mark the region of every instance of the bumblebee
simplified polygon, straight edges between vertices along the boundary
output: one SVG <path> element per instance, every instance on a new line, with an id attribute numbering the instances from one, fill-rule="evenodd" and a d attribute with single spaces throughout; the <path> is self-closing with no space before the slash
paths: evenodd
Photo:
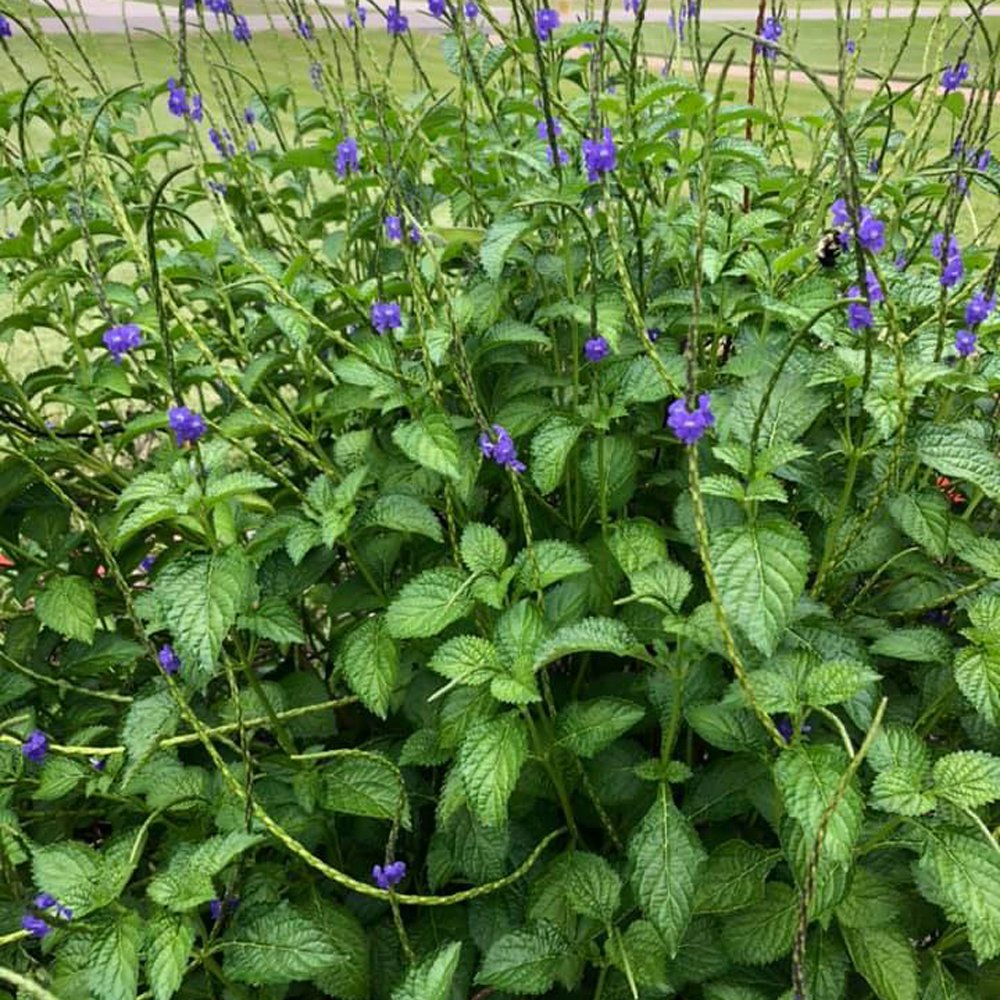
<path id="1" fill-rule="evenodd" d="M 824 267 L 829 268 L 834 266 L 843 249 L 838 233 L 834 230 L 827 230 L 821 236 L 816 247 L 816 260 Z"/>

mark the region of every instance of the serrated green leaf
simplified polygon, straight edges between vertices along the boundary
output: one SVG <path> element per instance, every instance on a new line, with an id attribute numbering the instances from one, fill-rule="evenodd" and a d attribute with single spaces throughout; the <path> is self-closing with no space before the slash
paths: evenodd
<path id="1" fill-rule="evenodd" d="M 606 949 L 609 961 L 624 974 L 628 971 L 637 985 L 658 987 L 662 990 L 667 989 L 667 952 L 659 933 L 649 921 L 635 920 L 622 933 L 614 935 L 607 940 Z"/>
<path id="2" fill-rule="evenodd" d="M 767 882 L 764 899 L 724 918 L 721 933 L 722 943 L 728 955 L 735 963 L 749 965 L 764 965 L 777 960 L 791 951 L 798 919 L 798 898 L 792 888 L 783 882 Z"/>
<path id="3" fill-rule="evenodd" d="M 857 866 L 852 874 L 849 890 L 835 911 L 840 925 L 860 928 L 892 925 L 898 921 L 903 908 L 906 904 L 905 897 L 895 889 L 889 880 L 874 873 L 863 867 Z"/>
<path id="4" fill-rule="evenodd" d="M 962 648 L 955 657 L 954 666 L 955 681 L 962 693 L 983 717 L 992 725 L 1000 725 L 1000 651 L 991 646 L 987 648 L 980 648 L 969 646 Z"/>
<path id="5" fill-rule="evenodd" d="M 723 914 L 733 912 L 762 901 L 765 896 L 765 879 L 780 859 L 779 853 L 741 840 L 732 840 L 724 843 L 711 852 L 698 879 L 694 902 L 694 913 Z"/>
<path id="6" fill-rule="evenodd" d="M 422 638 L 434 636 L 472 611 L 473 602 L 466 585 L 468 579 L 459 571 L 450 567 L 437 567 L 425 571 L 404 585 L 388 609 L 385 620 L 390 634 L 396 638 Z"/>
<path id="7" fill-rule="evenodd" d="M 455 766 L 462 783 L 471 810 L 483 825 L 491 828 L 506 823 L 508 801 L 513 791 L 527 756 L 527 738 L 522 721 L 516 714 L 508 713 L 475 725 L 469 729 L 459 748 Z"/>
<path id="8" fill-rule="evenodd" d="M 855 967 L 866 980 L 879 1000 L 915 1000 L 918 996 L 918 978 L 916 957 L 913 949 L 902 930 L 888 927 L 860 929 L 842 926 L 841 931 Z"/>
<path id="9" fill-rule="evenodd" d="M 634 593 L 641 598 L 653 598 L 674 611 L 678 611 L 693 586 L 689 572 L 682 567 L 670 562 L 657 562 L 630 574 L 630 582 Z"/>
<path id="10" fill-rule="evenodd" d="M 416 498 L 405 494 L 390 494 L 378 497 L 364 515 L 362 525 L 383 527 L 390 530 L 418 534 L 438 542 L 444 541 L 440 522 L 429 506 Z"/>
<path id="11" fill-rule="evenodd" d="M 204 498 L 208 507 L 225 499 L 248 494 L 273 487 L 275 483 L 270 479 L 260 474 L 247 470 L 239 470 L 221 476 L 210 478 L 204 493 Z"/>
<path id="12" fill-rule="evenodd" d="M 940 474 L 969 482 L 981 488 L 986 495 L 994 500 L 1000 500 L 1000 463 L 983 440 L 975 437 L 963 426 L 945 426 L 935 425 L 923 427 L 916 435 L 916 447 L 920 460 Z"/>
<path id="13" fill-rule="evenodd" d="M 935 559 L 944 558 L 948 551 L 949 527 L 949 517 L 948 502 L 939 492 L 925 492 L 916 494 L 903 494 L 894 498 L 888 507 L 892 517 L 902 531 L 921 546 Z"/>
<path id="14" fill-rule="evenodd" d="M 540 995 L 551 989 L 559 973 L 561 961 L 571 953 L 571 945 L 553 925 L 543 921 L 509 933 L 495 941 L 486 954 L 475 982 L 514 994 Z"/>
<path id="15" fill-rule="evenodd" d="M 401 984 L 392 991 L 392 1000 L 450 1000 L 452 993 L 452 985 L 457 968 L 461 950 L 461 942 L 450 942 L 436 951 L 417 965 L 410 968 Z"/>
<path id="16" fill-rule="evenodd" d="M 621 889 L 621 879 L 607 861 L 596 855 L 584 852 L 573 852 L 564 876 L 566 898 L 573 911 L 606 924 L 611 922 L 619 904 Z"/>
<path id="17" fill-rule="evenodd" d="M 138 915 L 130 910 L 122 910 L 96 924 L 86 966 L 88 983 L 93 994 L 105 1000 L 134 1000 L 138 994 L 139 958 L 141 938 L 141 923 Z"/>
<path id="18" fill-rule="evenodd" d="M 539 427 L 532 438 L 530 449 L 530 475 L 541 493 L 546 494 L 554 492 L 561 482 L 569 455 L 581 433 L 582 427 L 564 416 L 557 415 L 549 418 Z"/>
<path id="19" fill-rule="evenodd" d="M 726 529 L 712 540 L 712 558 L 723 604 L 733 621 L 738 623 L 754 646 L 767 655 L 774 651 L 794 606 L 804 587 L 810 556 L 809 545 L 801 531 L 787 521 L 763 520 L 755 524 Z"/>
<path id="20" fill-rule="evenodd" d="M 667 558 L 667 551 L 662 527 L 654 522 L 642 519 L 620 521 L 613 528 L 608 537 L 608 546 L 625 574 L 630 577 L 635 573 L 655 563 L 665 562 Z"/>
<path id="21" fill-rule="evenodd" d="M 127 753 L 127 769 L 123 779 L 124 784 L 133 768 L 142 763 L 160 739 L 173 735 L 179 720 L 179 711 L 168 691 L 160 691 L 142 698 L 138 698 L 129 705 L 121 731 L 121 737 Z"/>
<path id="22" fill-rule="evenodd" d="M 691 916 L 696 887 L 706 856 L 692 825 L 677 809 L 666 786 L 661 785 L 657 793 L 657 799 L 633 832 L 627 845 L 630 868 L 629 881 L 644 915 L 658 930 L 671 957 L 675 956 Z"/>
<path id="23" fill-rule="evenodd" d="M 146 927 L 146 969 L 150 987 L 156 1000 L 169 1000 L 178 990 L 182 982 L 195 936 L 194 922 L 187 918 L 173 914 L 161 912 Z"/>
<path id="24" fill-rule="evenodd" d="M 103 888 L 103 865 L 99 854 L 83 844 L 68 840 L 61 842 L 37 847 L 32 850 L 32 875 L 37 891 L 51 893 L 63 905 L 71 909 L 76 917 L 84 916 L 94 908 Z"/>
<path id="25" fill-rule="evenodd" d="M 1000 759 L 986 752 L 969 750 L 949 753 L 935 762 L 933 769 L 934 790 L 939 797 L 959 807 L 977 808 L 1000 798 Z"/>
<path id="26" fill-rule="evenodd" d="M 354 915 L 344 907 L 316 899 L 306 915 L 319 925 L 327 941 L 327 967 L 313 979 L 319 988 L 338 1000 L 368 1000 L 371 996 L 371 960 L 368 938 L 365 930 Z"/>
<path id="27" fill-rule="evenodd" d="M 330 811 L 391 821 L 398 816 L 406 829 L 410 828 L 409 804 L 399 771 L 389 759 L 373 753 L 355 754 L 348 751 L 342 756 L 332 758 L 323 766 L 320 799 L 322 806 Z"/>
<path id="28" fill-rule="evenodd" d="M 54 576 L 47 580 L 44 589 L 37 594 L 35 601 L 35 612 L 42 624 L 68 639 L 73 639 L 89 644 L 93 642 L 97 619 L 96 600 L 91 586 L 80 576 Z"/>
<path id="29" fill-rule="evenodd" d="M 549 638 L 541 643 L 536 651 L 533 667 L 537 670 L 568 655 L 580 652 L 604 652 L 625 658 L 637 647 L 637 641 L 627 626 L 617 619 L 591 617 L 560 628 Z"/>
<path id="30" fill-rule="evenodd" d="M 392 434 L 393 441 L 408 458 L 420 465 L 453 480 L 461 479 L 460 446 L 450 418 L 444 413 L 432 410 L 412 422 L 398 424 Z"/>
<path id="31" fill-rule="evenodd" d="M 645 710 L 634 702 L 606 696 L 582 702 L 572 702 L 561 709 L 556 718 L 556 745 L 584 758 L 591 758 L 604 749 L 644 718 Z"/>
<path id="32" fill-rule="evenodd" d="M 451 681 L 472 686 L 489 682 L 501 669 L 499 654 L 490 641 L 474 636 L 458 636 L 443 643 L 436 651 L 428 663 L 430 669 Z"/>
<path id="33" fill-rule="evenodd" d="M 233 981 L 255 985 L 278 984 L 310 979 L 324 971 L 330 963 L 330 943 L 321 926 L 298 912 L 285 900 L 244 921 L 240 921 L 223 938 L 224 972 Z"/>
<path id="34" fill-rule="evenodd" d="M 493 526 L 477 523 L 470 523 L 463 531 L 460 543 L 461 558 L 469 570 L 474 573 L 488 573 L 499 574 L 505 564 L 507 556 L 507 545 L 500 533 Z"/>
<path id="35" fill-rule="evenodd" d="M 239 626 L 262 638 L 279 643 L 304 643 L 306 639 L 298 614 L 286 600 L 278 597 L 267 597 L 257 607 L 240 615 L 238 621 Z"/>
<path id="36" fill-rule="evenodd" d="M 824 706 L 848 701 L 867 687 L 880 679 L 881 675 L 859 663 L 838 660 L 824 662 L 814 666 L 806 674 L 803 693 L 806 703 L 815 706 Z"/>
<path id="37" fill-rule="evenodd" d="M 563 541 L 549 539 L 536 542 L 532 550 L 534 557 L 526 550 L 518 554 L 514 564 L 517 569 L 517 581 L 521 591 L 547 587 L 558 581 L 591 570 L 591 562 L 585 552 L 578 547 Z"/>
<path id="38" fill-rule="evenodd" d="M 953 649 L 947 638 L 940 630 L 925 626 L 919 626 L 908 628 L 899 628 L 875 641 L 870 648 L 872 654 L 906 661 L 930 663 L 951 661 Z"/>
<path id="39" fill-rule="evenodd" d="M 933 792 L 928 786 L 928 777 L 921 772 L 899 766 L 890 766 L 878 774 L 872 784 L 870 792 L 870 800 L 872 807 L 886 812 L 897 813 L 903 816 L 917 816 L 926 814 L 936 808 L 937 800 Z"/>
<path id="40" fill-rule="evenodd" d="M 183 913 L 206 903 L 216 895 L 213 879 L 243 852 L 261 841 L 261 836 L 240 831 L 209 837 L 197 845 L 185 845 L 175 851 L 166 867 L 154 875 L 147 888 L 149 897 L 173 912 Z"/>
<path id="41" fill-rule="evenodd" d="M 277 327 L 288 339 L 292 346 L 298 349 L 305 347 L 308 343 L 310 326 L 308 321 L 300 312 L 289 307 L 278 304 L 271 304 L 265 307 L 267 313 Z"/>
<path id="42" fill-rule="evenodd" d="M 344 639 L 337 662 L 350 688 L 370 711 L 381 718 L 385 718 L 395 685 L 398 671 L 398 652 L 383 616 L 367 618 Z"/>
<path id="43" fill-rule="evenodd" d="M 495 220 L 486 231 L 480 249 L 480 260 L 485 271 L 492 281 L 497 281 L 502 273 L 506 257 L 514 243 L 530 228 L 530 221 L 520 217 L 506 217 Z"/>

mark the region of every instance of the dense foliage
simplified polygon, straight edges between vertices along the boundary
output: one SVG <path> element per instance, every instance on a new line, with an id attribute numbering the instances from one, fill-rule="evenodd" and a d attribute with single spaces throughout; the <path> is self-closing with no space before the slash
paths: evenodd
<path id="1" fill-rule="evenodd" d="M 48 74 L 0 94 L 0 306 L 0 552 L 0 865 L 0 995 L 83 1000 L 258 998 L 667 997 L 701 1000 L 968 1000 L 1000 996 L 1000 460 L 996 454 L 998 169 L 987 153 L 998 66 L 959 71 L 963 40 L 918 84 L 848 101 L 859 56 L 845 47 L 837 83 L 816 78 L 816 114 L 782 114 L 780 68 L 792 59 L 776 19 L 758 42 L 756 107 L 702 60 L 693 78 L 665 77 L 638 57 L 643 3 L 635 26 L 562 24 L 523 8 L 517 26 L 445 10 L 448 92 L 416 73 L 415 93 L 388 89 L 367 48 L 383 17 L 299 21 L 301 45 L 315 48 L 311 102 L 219 66 L 199 80 L 182 47 L 176 77 L 107 93 L 68 82 L 61 55 L 23 18 L 3 44 L 12 56 L 30 35 L 48 61 Z M 396 71 L 415 54 L 400 11 L 388 11 Z M 228 45 L 255 45 L 247 21 Z"/>

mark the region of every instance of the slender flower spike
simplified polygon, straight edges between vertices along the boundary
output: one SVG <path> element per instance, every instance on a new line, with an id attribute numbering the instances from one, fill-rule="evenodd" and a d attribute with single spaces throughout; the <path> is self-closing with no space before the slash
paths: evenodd
<path id="1" fill-rule="evenodd" d="M 779 20 L 773 17 L 768 17 L 764 23 L 760 37 L 763 39 L 763 43 L 757 43 L 757 51 L 766 58 L 773 59 L 777 56 L 777 50 L 774 44 L 765 44 L 768 43 L 777 43 L 783 33 L 783 29 Z"/>
<path id="2" fill-rule="evenodd" d="M 172 648 L 170 644 L 166 644 L 160 648 L 158 655 L 158 661 L 161 668 L 164 673 L 171 676 L 177 673 L 181 666 L 181 662 Z"/>
<path id="3" fill-rule="evenodd" d="M 110 352 L 115 363 L 120 363 L 125 354 L 130 350 L 137 348 L 143 344 L 140 330 L 137 324 L 131 323 L 110 328 L 103 336 L 102 341 L 104 345 Z"/>
<path id="4" fill-rule="evenodd" d="M 481 452 L 486 458 L 491 459 L 499 465 L 504 466 L 517 474 L 525 471 L 525 465 L 518 460 L 516 447 L 508 431 L 500 425 L 494 424 L 492 428 L 492 437 L 485 432 L 480 435 L 478 443 Z"/>
<path id="5" fill-rule="evenodd" d="M 583 141 L 582 148 L 584 164 L 587 171 L 588 180 L 592 183 L 598 181 L 601 175 L 615 169 L 617 165 L 617 152 L 610 128 L 605 127 L 603 131 L 603 140 L 599 142 L 595 140 L 587 139 Z"/>
<path id="6" fill-rule="evenodd" d="M 969 68 L 968 63 L 963 61 L 953 68 L 950 65 L 945 67 L 940 80 L 940 84 L 945 94 L 950 93 L 958 89 L 967 77 L 969 72 Z"/>
<path id="7" fill-rule="evenodd" d="M 42 939 L 51 931 L 51 927 L 42 918 L 32 914 L 25 914 L 22 918 L 21 923 L 21 927 L 35 938 Z"/>
<path id="8" fill-rule="evenodd" d="M 557 11 L 549 8 L 544 8 L 537 11 L 535 20 L 537 33 L 540 40 L 545 41 L 549 40 L 552 32 L 559 27 L 560 23 L 559 15 Z"/>
<path id="9" fill-rule="evenodd" d="M 388 33 L 394 35 L 404 34 L 408 29 L 408 18 L 402 14 L 398 6 L 393 6 L 388 8 L 386 16 L 386 25 Z"/>
<path id="10" fill-rule="evenodd" d="M 377 864 L 372 870 L 372 878 L 380 889 L 387 890 L 398 884 L 406 875 L 407 867 L 404 861 L 395 861 L 383 867 Z"/>
<path id="11" fill-rule="evenodd" d="M 43 762 L 47 754 L 49 745 L 47 736 L 40 730 L 34 729 L 28 736 L 21 748 L 22 754 L 25 758 L 33 763 L 40 764 Z"/>
<path id="12" fill-rule="evenodd" d="M 884 223 L 876 218 L 867 207 L 862 207 L 860 211 L 860 222 L 858 228 L 858 240 L 863 248 L 873 253 L 879 253 L 885 247 L 884 230 Z"/>
<path id="13" fill-rule="evenodd" d="M 0 13 L 0 38 L 8 38 L 12 37 L 12 28 L 8 19 Z"/>
<path id="14" fill-rule="evenodd" d="M 204 419 L 201 415 L 192 411 L 187 406 L 169 408 L 168 413 L 168 425 L 173 432 L 178 446 L 196 442 L 199 438 L 203 436 L 207 429 Z"/>
<path id="15" fill-rule="evenodd" d="M 357 141 L 350 137 L 346 137 L 337 147 L 335 166 L 336 172 L 341 179 L 345 178 L 348 173 L 357 172 L 359 168 L 359 159 Z"/>
<path id="16" fill-rule="evenodd" d="M 401 217 L 394 215 L 389 215 L 384 220 L 384 225 L 386 238 L 391 241 L 401 241 L 403 238 L 403 229 Z"/>
<path id="17" fill-rule="evenodd" d="M 670 404 L 667 423 L 677 438 L 684 444 L 688 446 L 694 445 L 703 436 L 707 429 L 715 425 L 715 418 L 710 409 L 711 400 L 709 394 L 701 394 L 698 398 L 698 408 L 689 412 L 686 400 L 680 397 Z"/>
<path id="18" fill-rule="evenodd" d="M 996 303 L 996 296 L 987 298 L 985 292 L 979 291 L 972 296 L 966 306 L 965 315 L 966 323 L 971 327 L 978 326 L 987 319 L 995 307 Z"/>
<path id="19" fill-rule="evenodd" d="M 395 302 L 383 302 L 377 301 L 372 304 L 371 311 L 371 323 L 375 330 L 381 335 L 392 329 L 396 329 L 402 326 L 401 312 L 399 304 Z"/>
<path id="20" fill-rule="evenodd" d="M 956 351 L 961 357 L 966 358 L 973 354 L 976 348 L 977 340 L 976 334 L 969 330 L 961 329 L 956 333 L 955 344 Z"/>
<path id="21" fill-rule="evenodd" d="M 248 44 L 252 36 L 246 17 L 242 15 L 236 15 L 234 20 L 235 22 L 232 32 L 232 36 L 235 41 Z"/>
<path id="22" fill-rule="evenodd" d="M 584 347 L 584 355 L 587 361 L 592 362 L 598 362 L 608 355 L 610 351 L 610 347 L 606 339 L 602 335 L 586 340 Z"/>

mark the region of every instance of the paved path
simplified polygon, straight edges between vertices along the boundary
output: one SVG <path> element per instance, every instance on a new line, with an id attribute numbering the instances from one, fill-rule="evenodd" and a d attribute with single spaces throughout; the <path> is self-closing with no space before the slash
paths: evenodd
<path id="1" fill-rule="evenodd" d="M 163 22 L 155 3 L 136 0 L 82 0 L 89 29 L 96 33 L 124 33 L 124 19 L 132 29 L 162 30 Z M 400 8 L 409 18 L 412 29 L 433 32 L 442 30 L 442 22 L 426 13 L 426 3 L 419 0 L 399 0 Z M 706 7 L 700 15 L 703 22 L 728 23 L 745 23 L 754 19 L 755 11 L 749 7 Z M 877 5 L 872 9 L 872 19 L 910 17 L 910 7 L 899 4 Z M 804 21 L 832 21 L 836 19 L 835 7 L 800 10 L 800 18 Z M 669 16 L 669 5 L 663 0 L 654 0 L 657 9 L 647 9 L 646 19 L 647 23 L 665 23 Z M 56 17 L 41 17 L 40 22 L 45 33 L 59 34 L 65 32 L 62 23 Z M 246 17 L 250 27 L 255 32 L 270 29 L 268 16 L 256 14 Z M 630 23 L 634 16 L 622 10 L 617 0 L 610 18 L 614 23 Z M 276 3 L 272 21 L 281 30 L 292 31 L 291 25 Z M 345 7 L 341 0 L 320 0 L 336 16 L 345 14 Z M 56 5 L 71 15 L 77 15 L 76 0 L 54 0 Z M 931 19 L 939 10 L 936 4 L 922 4 L 917 16 Z M 494 14 L 501 23 L 508 23 L 511 15 L 510 7 L 492 7 Z M 167 4 L 166 16 L 175 25 L 178 20 L 177 4 L 173 2 Z M 197 24 L 197 19 L 192 11 L 187 13 L 188 24 Z M 212 26 L 220 20 L 208 13 L 206 23 Z M 235 0 L 235 7 L 239 10 L 239 0 Z M 370 11 L 375 20 L 382 19 Z"/>

